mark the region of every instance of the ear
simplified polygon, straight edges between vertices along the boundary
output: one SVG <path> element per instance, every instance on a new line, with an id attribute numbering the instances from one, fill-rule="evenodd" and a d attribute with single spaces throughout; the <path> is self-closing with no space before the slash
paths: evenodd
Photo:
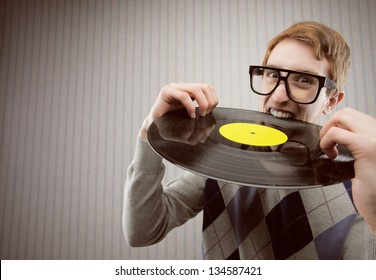
<path id="1" fill-rule="evenodd" d="M 329 98 L 327 100 L 323 109 L 323 114 L 325 115 L 330 113 L 343 99 L 345 95 L 345 92 L 343 91 L 337 91 L 335 92 L 330 94 Z"/>

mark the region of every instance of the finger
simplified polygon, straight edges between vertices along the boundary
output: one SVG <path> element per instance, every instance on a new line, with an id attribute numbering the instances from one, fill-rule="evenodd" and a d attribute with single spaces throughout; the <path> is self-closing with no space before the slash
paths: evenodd
<path id="1" fill-rule="evenodd" d="M 354 123 L 354 127 L 353 131 L 357 133 L 359 133 L 363 135 L 373 135 L 373 137 L 376 137 L 376 119 L 373 117 L 369 115 L 351 108 L 346 108 L 342 110 L 342 111 L 350 115 L 351 115 L 352 121 Z"/>
<path id="2" fill-rule="evenodd" d="M 173 86 L 177 89 L 188 93 L 197 103 L 199 107 L 199 112 L 200 116 L 205 116 L 208 109 L 209 103 L 205 95 L 203 90 L 199 85 L 195 84 L 179 83 L 181 84 L 173 84 Z"/>
<path id="3" fill-rule="evenodd" d="M 181 91 L 171 86 L 166 86 L 162 88 L 162 89 L 156 103 L 155 104 L 153 109 L 154 113 L 153 112 L 154 118 L 162 117 L 161 116 L 170 111 L 178 109 L 184 107 L 189 115 L 193 118 L 195 117 L 195 105 L 190 96 L 187 92 Z"/>
<path id="4" fill-rule="evenodd" d="M 181 91 L 184 91 L 188 93 L 197 103 L 199 107 L 199 113 L 201 116 L 205 116 L 206 114 L 212 110 L 212 108 L 216 103 L 216 97 L 215 92 L 213 96 L 213 91 L 210 87 L 209 85 L 201 84 L 195 84 L 181 83 L 179 84 L 172 84 L 172 86 Z"/>
<path id="5" fill-rule="evenodd" d="M 323 136 L 322 137 L 320 142 L 320 146 L 323 151 L 329 158 L 333 159 L 337 157 L 338 153 L 338 151 L 336 147 L 337 144 L 334 136 L 336 135 L 336 131 L 340 131 L 342 129 L 335 127 L 334 127 L 327 131 L 327 133 Z"/>
<path id="6" fill-rule="evenodd" d="M 344 111 L 337 111 L 333 116 L 323 127 L 320 132 L 320 137 L 322 138 L 327 132 L 327 131 L 333 127 L 337 127 L 352 131 L 355 129 L 352 115 Z"/>
<path id="7" fill-rule="evenodd" d="M 207 114 L 213 111 L 214 108 L 218 105 L 219 101 L 218 97 L 215 90 L 213 86 L 209 84 L 198 84 L 202 89 L 208 101 L 208 107 Z"/>
<path id="8" fill-rule="evenodd" d="M 375 120 L 375 118 L 369 115 L 354 109 L 349 107 L 347 107 L 343 109 L 340 111 L 346 112 L 344 113 L 350 114 L 354 117 L 361 118 L 365 118 L 369 120 Z"/>
<path id="9" fill-rule="evenodd" d="M 336 149 L 337 144 L 345 146 L 350 150 L 355 158 L 357 158 L 360 156 L 359 151 L 361 151 L 364 143 L 362 143 L 362 137 L 360 137 L 354 133 L 348 130 L 337 127 L 331 127 L 327 132 L 322 138 L 320 142 L 320 146 L 324 153 L 330 158 L 337 158 L 338 153 L 337 147 Z"/>
<path id="10" fill-rule="evenodd" d="M 177 99 L 176 100 L 180 102 L 186 110 L 188 115 L 192 118 L 195 118 L 196 116 L 196 107 L 190 96 L 186 92 L 177 90 L 174 92 Z"/>
<path id="11" fill-rule="evenodd" d="M 325 124 L 320 132 L 320 137 L 326 134 L 327 131 L 332 127 L 338 127 L 354 132 L 365 134 L 369 134 L 370 130 L 374 130 L 374 125 L 376 120 L 372 117 L 364 113 L 358 111 L 351 108 L 344 108 L 343 110 L 337 111 L 329 121 Z"/>

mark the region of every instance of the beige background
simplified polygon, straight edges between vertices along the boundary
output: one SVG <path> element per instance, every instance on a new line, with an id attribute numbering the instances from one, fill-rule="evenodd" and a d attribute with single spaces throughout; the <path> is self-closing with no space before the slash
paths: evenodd
<path id="1" fill-rule="evenodd" d="M 59 1 L 37 0 L 1 0 L 0 6 L 0 259 L 200 259 L 201 243 L 201 216 L 169 234 L 166 240 L 155 246 L 131 249 L 124 241 L 121 224 L 123 186 L 126 176 L 126 169 L 132 158 L 138 129 L 162 86 L 171 82 L 207 82 L 213 84 L 220 97 L 220 106 L 257 109 L 257 98 L 249 91 L 248 64 L 260 64 L 267 41 L 295 21 L 314 20 L 328 24 L 342 33 L 352 48 L 353 62 L 346 90 L 348 94 L 342 106 L 350 106 L 376 116 L 375 96 L 376 0 L 302 1 L 298 0 L 238 1 L 199 0 L 195 1 L 149 0 L 126 1 L 64 0 Z M 167 178 L 175 176 L 180 170 L 169 165 Z"/>

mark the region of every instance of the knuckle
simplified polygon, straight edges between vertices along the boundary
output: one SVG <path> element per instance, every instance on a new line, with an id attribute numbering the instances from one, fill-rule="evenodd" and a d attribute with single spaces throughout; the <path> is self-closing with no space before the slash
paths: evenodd
<path id="1" fill-rule="evenodd" d="M 203 88 L 206 90 L 211 91 L 213 88 L 214 87 L 210 84 L 203 84 Z"/>
<path id="2" fill-rule="evenodd" d="M 169 91 L 170 87 L 170 85 L 166 85 L 161 88 L 160 93 L 163 93 Z"/>

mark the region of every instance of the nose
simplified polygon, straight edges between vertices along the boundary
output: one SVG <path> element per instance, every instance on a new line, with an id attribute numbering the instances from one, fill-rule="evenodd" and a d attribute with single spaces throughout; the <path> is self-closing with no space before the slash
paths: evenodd
<path id="1" fill-rule="evenodd" d="M 280 82 L 274 92 L 273 92 L 271 97 L 276 104 L 281 104 L 285 103 L 289 101 L 289 96 L 288 98 L 287 90 L 286 86 L 285 81 L 280 81 Z"/>

